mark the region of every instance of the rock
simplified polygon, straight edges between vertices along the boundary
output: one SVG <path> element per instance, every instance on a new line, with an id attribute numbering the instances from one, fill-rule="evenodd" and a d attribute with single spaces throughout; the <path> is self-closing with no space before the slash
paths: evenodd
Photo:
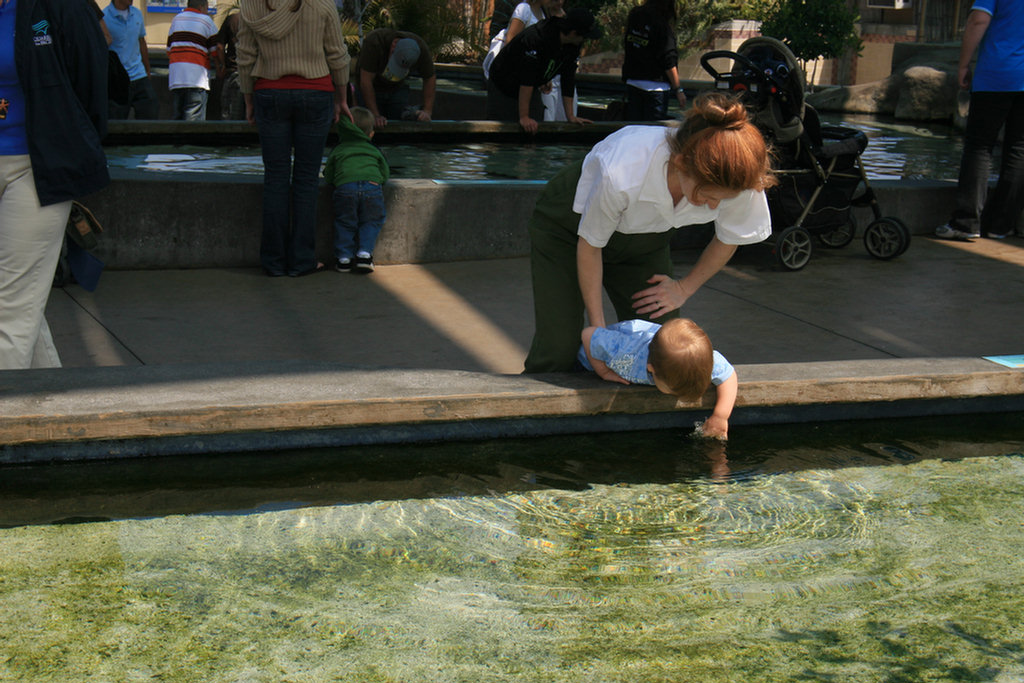
<path id="1" fill-rule="evenodd" d="M 910 67 L 889 77 L 896 80 L 898 95 L 893 114 L 898 119 L 926 121 L 930 120 L 951 120 L 957 108 L 957 95 L 959 88 L 956 82 L 956 74 L 942 69 L 922 65 Z"/>
<path id="2" fill-rule="evenodd" d="M 903 63 L 887 78 L 873 83 L 851 86 L 838 86 L 807 95 L 807 102 L 821 111 L 840 111 L 875 114 L 890 114 L 899 119 L 928 121 L 935 120 L 954 120 L 966 113 L 958 102 L 959 90 L 956 80 L 956 64 L 950 64 L 946 59 L 937 60 L 946 53 L 921 53 Z"/>
<path id="3" fill-rule="evenodd" d="M 892 114 L 895 108 L 895 100 L 889 92 L 886 81 L 878 81 L 873 83 L 854 86 L 835 86 L 806 95 L 806 102 L 820 111 L 840 111 L 856 113 L 879 114 Z"/>

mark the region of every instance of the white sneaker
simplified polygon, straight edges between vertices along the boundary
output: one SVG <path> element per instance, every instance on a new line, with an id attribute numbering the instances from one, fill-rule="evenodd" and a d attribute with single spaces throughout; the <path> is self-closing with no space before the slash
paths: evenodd
<path id="1" fill-rule="evenodd" d="M 950 226 L 948 223 L 935 229 L 934 233 L 936 237 L 952 240 L 963 241 L 970 241 L 975 238 L 980 237 L 980 233 L 975 232 L 971 233 L 959 230 Z"/>

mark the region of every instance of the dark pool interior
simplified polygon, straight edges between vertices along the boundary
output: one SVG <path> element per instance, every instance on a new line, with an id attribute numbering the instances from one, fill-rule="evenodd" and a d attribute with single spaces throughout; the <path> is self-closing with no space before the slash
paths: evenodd
<path id="1" fill-rule="evenodd" d="M 179 514 L 237 514 L 309 506 L 340 505 L 389 500 L 474 496 L 544 489 L 582 490 L 595 485 L 661 484 L 706 480 L 730 482 L 802 470 L 905 465 L 927 460 L 1024 453 L 1024 424 L 1017 413 L 780 425 L 733 426 L 729 443 L 693 438 L 686 429 L 391 446 L 362 446 L 222 455 L 174 456 L 42 465 L 0 467 L 0 527 L 55 523 L 70 523 Z"/>

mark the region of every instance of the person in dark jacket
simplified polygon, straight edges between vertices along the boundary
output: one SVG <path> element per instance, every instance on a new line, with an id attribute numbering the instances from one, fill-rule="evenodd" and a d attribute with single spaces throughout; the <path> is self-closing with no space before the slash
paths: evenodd
<path id="1" fill-rule="evenodd" d="M 487 119 L 519 122 L 526 132 L 533 133 L 538 129 L 537 118 L 543 118 L 538 89 L 549 84 L 554 76 L 561 75 L 562 93 L 570 93 L 562 99 L 567 122 L 589 124 L 589 120 L 577 117 L 573 112 L 574 79 L 581 46 L 585 40 L 599 37 L 602 33 L 592 14 L 584 8 L 573 8 L 563 17 L 550 17 L 523 30 L 499 52 L 491 66 L 488 81 Z"/>
<path id="2" fill-rule="evenodd" d="M 0 0 L 0 34 L 15 38 L 0 41 L 0 369 L 60 366 L 60 361 L 43 313 L 58 261 L 73 198 L 98 191 L 110 181 L 101 141 L 107 125 L 107 46 L 97 18 L 86 0 Z"/>
<path id="3" fill-rule="evenodd" d="M 687 97 L 679 87 L 678 63 L 678 51 L 674 26 L 677 17 L 675 0 L 646 0 L 643 4 L 632 9 L 628 15 L 624 41 L 624 60 L 621 78 L 627 83 L 626 103 L 624 118 L 630 121 L 651 121 L 668 119 L 669 100 L 675 98 L 681 111 L 685 106 Z"/>

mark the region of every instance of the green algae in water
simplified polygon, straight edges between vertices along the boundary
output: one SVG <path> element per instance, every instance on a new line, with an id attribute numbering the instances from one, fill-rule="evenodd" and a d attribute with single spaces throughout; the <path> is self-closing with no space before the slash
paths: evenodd
<path id="1" fill-rule="evenodd" d="M 929 460 L 902 466 L 802 470 L 736 480 L 597 486 L 582 491 L 546 490 L 457 498 L 413 499 L 224 516 L 177 516 L 73 525 L 29 526 L 0 530 L 0 610 L 6 634 L 0 646 L 0 680 L 159 681 L 784 681 L 1017 681 L 1024 677 L 1024 482 L 1024 456 L 1011 455 L 953 461 Z"/>

